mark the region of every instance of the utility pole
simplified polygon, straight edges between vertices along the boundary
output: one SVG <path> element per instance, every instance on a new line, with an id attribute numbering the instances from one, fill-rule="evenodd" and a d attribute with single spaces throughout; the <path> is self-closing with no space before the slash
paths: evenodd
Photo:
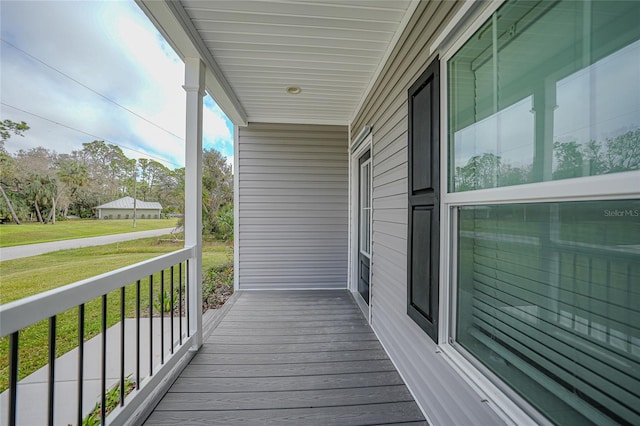
<path id="1" fill-rule="evenodd" d="M 133 191 L 134 195 L 133 200 L 133 228 L 136 228 L 137 203 L 137 160 L 134 160 L 133 177 L 134 180 L 133 185 Z"/>

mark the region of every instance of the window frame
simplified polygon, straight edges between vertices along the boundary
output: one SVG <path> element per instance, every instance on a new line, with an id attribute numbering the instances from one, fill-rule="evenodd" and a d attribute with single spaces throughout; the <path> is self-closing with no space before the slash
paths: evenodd
<path id="1" fill-rule="evenodd" d="M 359 181 L 359 191 L 360 195 L 359 200 L 359 228 L 358 232 L 359 236 L 359 252 L 365 255 L 371 260 L 371 251 L 372 240 L 371 242 L 372 214 L 373 210 L 372 205 L 372 162 L 371 151 L 369 148 L 369 157 L 361 163 L 359 165 L 359 170 L 360 176 Z M 368 210 L 368 221 L 366 221 L 366 230 L 363 229 L 365 222 L 362 218 L 363 211 Z M 361 178 L 364 168 L 367 168 L 368 175 L 366 180 Z M 365 236 L 366 236 L 367 247 L 366 251 L 362 249 Z M 368 207 L 362 207 L 365 200 L 367 201 Z M 363 191 L 365 184 L 367 189 L 366 193 Z"/>
<path id="2" fill-rule="evenodd" d="M 440 224 L 440 296 L 438 333 L 441 337 L 439 347 L 444 359 L 458 371 L 466 382 L 476 389 L 501 418 L 517 424 L 551 424 L 550 421 L 455 341 L 457 294 L 457 241 L 458 207 L 491 204 L 535 203 L 637 199 L 640 195 L 640 171 L 633 171 L 525 184 L 459 192 L 451 192 L 449 185 L 449 175 L 451 155 L 449 144 L 449 84 L 448 66 L 451 58 L 455 55 L 507 0 L 495 0 L 461 14 L 461 20 L 451 28 L 452 33 L 436 39 L 429 51 L 439 55 L 440 59 Z"/>

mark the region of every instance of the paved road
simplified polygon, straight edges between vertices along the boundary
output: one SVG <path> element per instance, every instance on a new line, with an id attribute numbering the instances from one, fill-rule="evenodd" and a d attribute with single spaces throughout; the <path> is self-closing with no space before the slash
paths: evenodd
<path id="1" fill-rule="evenodd" d="M 102 245 L 125 241 L 158 236 L 170 234 L 175 228 L 165 228 L 155 230 L 141 231 L 128 233 L 85 238 L 35 244 L 0 248 L 0 261 L 22 258 L 46 253 L 54 251 L 85 247 Z"/>

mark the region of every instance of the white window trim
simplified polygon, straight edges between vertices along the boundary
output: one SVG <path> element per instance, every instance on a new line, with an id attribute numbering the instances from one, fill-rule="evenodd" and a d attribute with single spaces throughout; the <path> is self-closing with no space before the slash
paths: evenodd
<path id="1" fill-rule="evenodd" d="M 360 307 L 367 318 L 369 323 L 371 323 L 371 308 L 373 300 L 372 270 L 373 260 L 372 251 L 373 253 L 373 205 L 371 204 L 371 214 L 369 231 L 370 235 L 370 252 L 369 257 L 370 261 L 369 274 L 369 305 L 367 306 L 358 293 L 358 283 L 359 225 L 358 221 L 359 213 L 359 189 L 358 174 L 360 170 L 358 158 L 368 150 L 371 150 L 371 158 L 367 161 L 371 161 L 370 175 L 371 203 L 373 203 L 373 147 L 371 127 L 367 126 L 367 134 L 361 142 L 357 140 L 364 133 L 363 131 L 355 141 L 354 148 L 349 150 L 349 214 L 350 218 L 349 223 L 349 247 L 348 288 L 354 295 L 357 301 L 361 301 Z"/>
<path id="2" fill-rule="evenodd" d="M 455 285 L 457 277 L 456 240 L 457 207 L 464 205 L 553 202 L 640 198 L 640 170 L 607 175 L 594 176 L 464 192 L 449 192 L 448 107 L 448 86 L 447 63 L 454 55 L 506 0 L 496 0 L 476 9 L 464 11 L 464 21 L 455 27 L 457 34 L 447 35 L 446 40 L 437 39 L 430 51 L 438 51 L 441 59 L 440 81 L 441 93 L 440 136 L 441 146 L 441 177 L 440 181 L 442 198 L 441 206 L 440 243 L 441 250 L 440 267 L 440 298 L 439 302 L 440 320 L 439 326 L 440 346 L 443 357 L 502 419 L 509 424 L 527 425 L 532 424 L 550 424 L 547 419 L 514 392 L 497 386 L 486 373 L 475 366 L 458 348 L 454 347 L 453 334 L 455 306 Z M 469 24 L 462 32 L 457 30 L 464 27 L 465 21 Z"/>

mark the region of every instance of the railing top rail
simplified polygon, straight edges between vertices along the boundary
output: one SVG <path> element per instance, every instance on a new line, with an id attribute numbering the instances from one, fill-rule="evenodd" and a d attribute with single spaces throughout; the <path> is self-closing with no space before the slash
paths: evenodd
<path id="1" fill-rule="evenodd" d="M 6 304 L 0 306 L 0 337 L 3 337 L 44 319 L 48 318 L 80 305 L 138 280 L 190 258 L 195 256 L 194 247 L 188 247 L 149 260 L 125 267 L 86 279 Z"/>

